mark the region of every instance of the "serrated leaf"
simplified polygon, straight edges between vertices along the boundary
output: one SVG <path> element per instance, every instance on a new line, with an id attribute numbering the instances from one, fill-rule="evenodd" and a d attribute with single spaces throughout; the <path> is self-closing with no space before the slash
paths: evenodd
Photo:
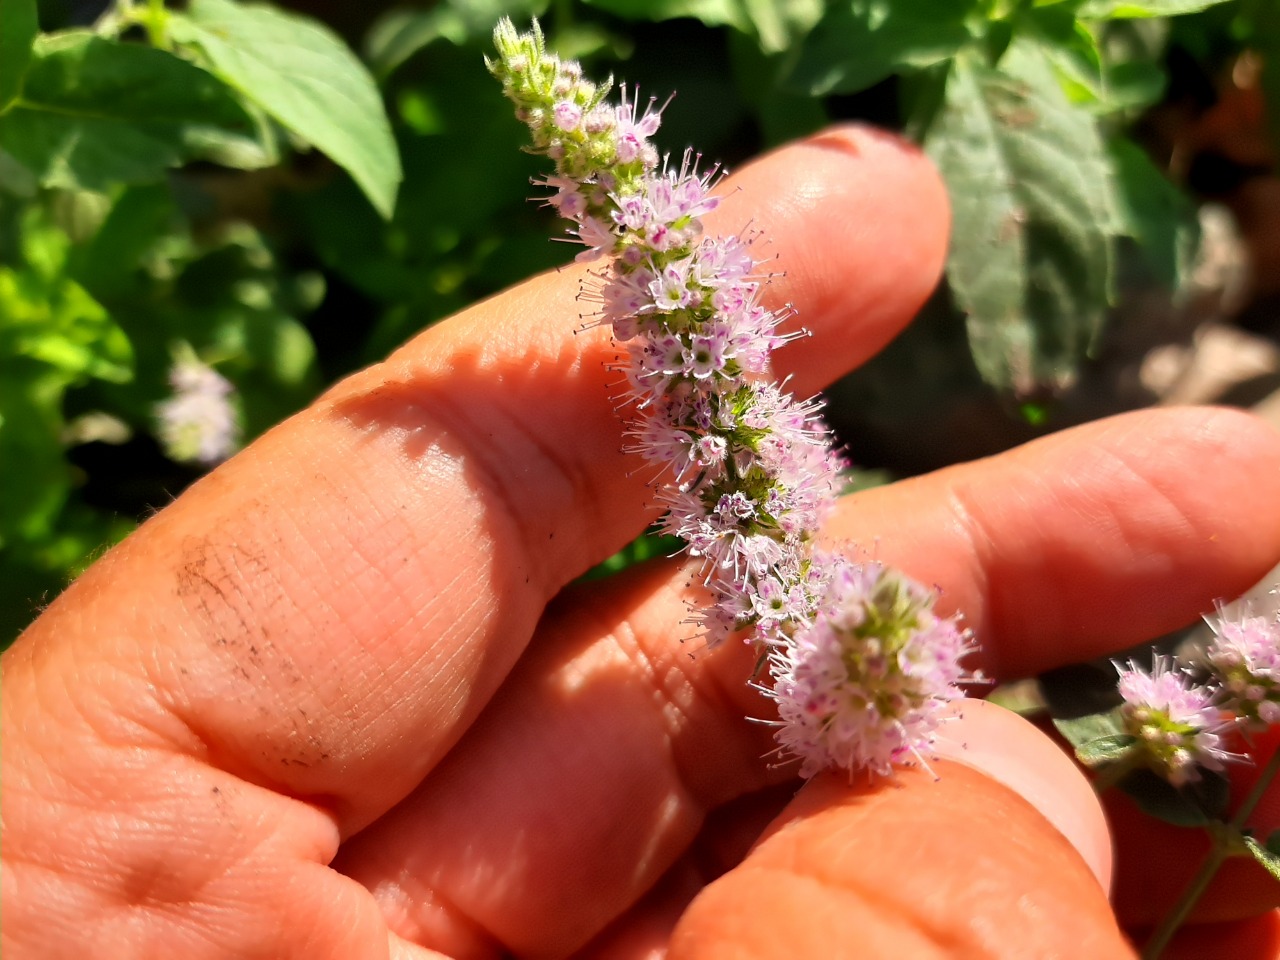
<path id="1" fill-rule="evenodd" d="M 1082 19 L 1125 19 L 1165 17 L 1197 12 L 1217 5 L 1228 0 L 1141 0 L 1137 3 L 1130 0 L 1087 0 L 1079 9 L 1077 15 Z"/>
<path id="2" fill-rule="evenodd" d="M 208 60 L 214 72 L 292 132 L 318 148 L 349 173 L 383 217 L 390 217 L 402 175 L 398 152 L 380 95 L 371 75 L 340 38 L 313 19 L 266 6 L 233 3 L 228 0 L 194 0 L 185 14 L 174 14 L 168 24 L 173 40 L 197 47 Z"/>
<path id="3" fill-rule="evenodd" d="M 1175 825 L 1189 827 L 1203 826 L 1221 820 L 1229 799 L 1230 787 L 1226 779 L 1212 772 L 1203 771 L 1201 779 L 1177 789 L 1150 770 L 1137 770 L 1125 777 L 1118 785 L 1148 815 Z"/>
<path id="4" fill-rule="evenodd" d="M 1254 859 L 1276 879 L 1280 881 L 1280 856 L 1270 848 L 1270 844 L 1265 845 L 1253 837 L 1247 835 L 1244 840 L 1245 845 Z"/>
<path id="5" fill-rule="evenodd" d="M 788 83 L 816 95 L 857 92 L 895 73 L 924 68 L 951 58 L 973 38 L 966 23 L 974 4 L 960 0 L 924 0 L 908 4 L 884 0 L 847 0 L 832 7 L 805 39 L 798 64 Z"/>
<path id="6" fill-rule="evenodd" d="M 1076 747 L 1076 755 L 1082 764 L 1091 768 L 1120 761 L 1129 756 L 1136 741 L 1134 736 L 1126 734 L 1100 737 L 1084 742 Z"/>
<path id="7" fill-rule="evenodd" d="M 1096 740 L 1123 735 L 1123 729 L 1117 716 L 1112 712 L 1107 712 L 1071 718 L 1053 717 L 1054 726 L 1070 744 L 1078 750 L 1085 745 Z"/>
<path id="8" fill-rule="evenodd" d="M 160 179 L 169 168 L 204 154 L 198 138 L 207 129 L 250 130 L 250 120 L 225 84 L 199 68 L 165 51 L 107 40 L 82 30 L 42 38 L 36 45 L 20 99 L 0 119 L 0 146 L 34 175 L 43 186 L 104 191 L 119 183 L 145 183 Z"/>
<path id="9" fill-rule="evenodd" d="M 999 389 L 1026 396 L 1067 387 L 1094 342 L 1104 319 L 1110 286 L 1112 205 L 1109 167 L 1093 117 L 1068 102 L 1041 47 L 1025 38 L 1015 38 L 996 69 L 970 54 L 957 57 L 947 85 L 945 101 L 928 132 L 925 146 L 949 186 L 954 212 L 954 241 L 947 273 L 957 305 L 966 313 L 971 352 L 984 379 Z"/>
<path id="10" fill-rule="evenodd" d="M 32 48 L 38 32 L 37 8 L 35 0 L 0 0 L 0 114 L 6 110 L 21 91 L 25 75 L 32 56 Z"/>

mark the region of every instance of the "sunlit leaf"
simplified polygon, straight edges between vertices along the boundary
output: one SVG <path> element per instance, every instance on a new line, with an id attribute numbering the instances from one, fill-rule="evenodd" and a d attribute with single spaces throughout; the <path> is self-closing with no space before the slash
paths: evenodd
<path id="1" fill-rule="evenodd" d="M 1229 0 L 1138 0 L 1086 0 L 1078 10 L 1078 16 L 1082 19 L 1111 19 L 1164 17 L 1199 12 Z"/>
<path id="2" fill-rule="evenodd" d="M 1110 174 L 1103 144 L 1091 116 L 1066 99 L 1047 57 L 1036 43 L 1015 39 L 997 68 L 970 54 L 957 57 L 947 84 L 945 101 L 927 134 L 926 149 L 939 167 L 948 186 L 954 210 L 953 245 L 947 273 L 958 306 L 966 313 L 970 347 L 983 378 L 998 388 L 1024 397 L 1068 386 L 1100 330 L 1108 302 L 1113 221 Z"/>
<path id="3" fill-rule="evenodd" d="M 1084 742 L 1076 747 L 1076 755 L 1080 762 L 1089 767 L 1095 767 L 1120 761 L 1131 754 L 1136 741 L 1134 736 L 1126 734 L 1101 737 Z"/>
<path id="4" fill-rule="evenodd" d="M 250 131 L 251 121 L 225 84 L 203 70 L 165 51 L 107 40 L 87 32 L 75 31 L 38 40 L 20 100 L 0 120 L 0 146 L 47 186 L 74 189 L 105 190 L 116 184 L 152 182 L 163 177 L 167 169 L 206 154 L 209 129 Z"/>
<path id="5" fill-rule="evenodd" d="M 173 14 L 168 30 L 176 42 L 197 46 L 215 72 L 284 126 L 325 153 L 349 173 L 383 217 L 390 217 L 402 175 L 399 157 L 380 95 L 370 73 L 336 34 L 313 19 L 263 5 L 234 3 L 229 0 L 193 0 L 185 14 Z"/>

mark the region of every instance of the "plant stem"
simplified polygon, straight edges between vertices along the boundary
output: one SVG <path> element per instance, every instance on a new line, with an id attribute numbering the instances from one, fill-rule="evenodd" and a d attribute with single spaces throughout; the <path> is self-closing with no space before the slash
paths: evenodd
<path id="1" fill-rule="evenodd" d="M 165 9 L 164 0 L 148 0 L 146 16 L 142 19 L 142 23 L 147 32 L 150 43 L 156 48 L 167 50 L 170 46 L 167 34 L 168 11 Z"/>
<path id="2" fill-rule="evenodd" d="M 1223 830 L 1209 831 L 1213 847 L 1189 885 L 1169 913 L 1161 922 L 1144 948 L 1142 955 L 1143 960 L 1156 960 L 1161 954 L 1207 888 L 1220 867 L 1229 857 L 1237 854 L 1244 825 L 1265 793 L 1267 788 L 1280 770 L 1280 749 L 1276 749 L 1251 790 Z"/>

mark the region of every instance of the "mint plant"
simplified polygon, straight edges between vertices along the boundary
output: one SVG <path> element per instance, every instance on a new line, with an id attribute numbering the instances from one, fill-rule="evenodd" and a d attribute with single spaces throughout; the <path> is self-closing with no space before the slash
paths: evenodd
<path id="1" fill-rule="evenodd" d="M 1228 764 L 1249 764 L 1256 735 L 1280 724 L 1280 612 L 1264 617 L 1243 602 L 1233 614 L 1220 604 L 1216 613 L 1204 618 L 1215 636 L 1198 664 L 1182 663 L 1167 655 L 1154 655 L 1149 672 L 1136 662 L 1115 665 L 1115 676 L 1098 675 L 1088 689 L 1073 689 L 1068 696 L 1050 696 L 1050 703 L 1056 706 L 1055 726 L 1074 746 L 1079 760 L 1096 771 L 1095 788 L 1101 791 L 1116 786 L 1128 793 L 1146 813 L 1172 824 L 1206 831 L 1212 848 L 1186 890 L 1154 932 L 1142 951 L 1145 959 L 1159 957 L 1224 862 L 1231 857 L 1251 857 L 1280 882 L 1280 832 L 1258 838 L 1249 827 L 1250 817 L 1280 771 L 1280 750 L 1274 750 L 1246 796 L 1233 803 L 1229 782 L 1223 775 Z M 1071 705 L 1086 702 L 1091 706 L 1076 711 Z"/>

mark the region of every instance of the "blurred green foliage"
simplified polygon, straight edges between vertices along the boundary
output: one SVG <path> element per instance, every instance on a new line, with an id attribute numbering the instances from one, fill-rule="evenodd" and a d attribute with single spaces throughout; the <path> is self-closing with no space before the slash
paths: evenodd
<path id="1" fill-rule="evenodd" d="M 380 9 L 373 23 L 346 12 L 342 36 L 305 13 L 233 0 L 120 0 L 85 14 L 67 0 L 0 0 L 0 643 L 6 642 L 80 569 L 198 475 L 166 457 L 155 439 L 155 413 L 175 348 L 190 349 L 235 384 L 248 439 L 307 403 L 328 381 L 382 356 L 424 326 L 489 293 L 569 258 L 545 209 L 527 201 L 542 165 L 519 150 L 524 136 L 481 62 L 497 17 L 540 17 L 555 49 L 660 97 L 677 90 L 659 141 L 676 154 L 688 144 L 730 164 L 838 118 L 859 117 L 907 131 L 922 142 L 952 188 L 956 238 L 948 271 L 951 297 L 965 320 L 971 365 L 994 387 L 1030 409 L 1070 380 L 1096 340 L 1111 293 L 1114 250 L 1121 237 L 1137 242 L 1153 273 L 1174 289 L 1195 242 L 1192 208 L 1125 133 L 1142 110 L 1163 96 L 1170 43 L 1205 61 L 1250 46 L 1280 62 L 1280 16 L 1268 0 L 462 0 Z M 612 562 L 615 567 L 651 555 L 657 547 L 642 543 Z"/>

